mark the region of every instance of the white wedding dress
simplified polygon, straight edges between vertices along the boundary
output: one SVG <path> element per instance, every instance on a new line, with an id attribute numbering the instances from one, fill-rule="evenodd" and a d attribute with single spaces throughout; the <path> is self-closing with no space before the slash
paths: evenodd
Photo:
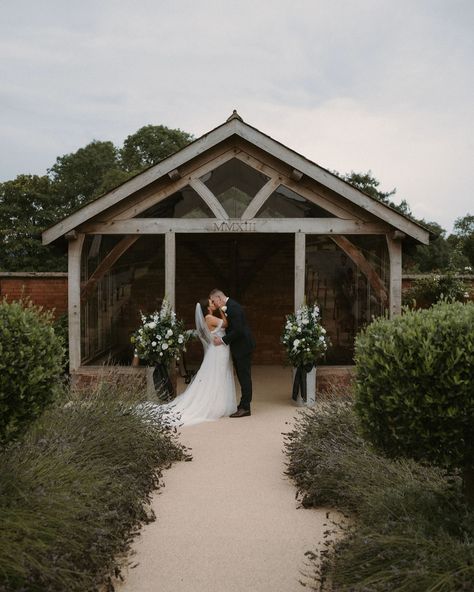
<path id="1" fill-rule="evenodd" d="M 205 325 L 204 318 L 200 309 L 196 308 L 196 322 L 199 336 L 203 344 L 205 352 L 203 361 L 193 380 L 184 392 L 169 403 L 161 405 L 150 403 L 143 404 L 148 413 L 156 409 L 157 414 L 166 424 L 188 426 L 203 422 L 216 420 L 221 417 L 228 416 L 237 411 L 236 395 L 233 372 L 233 367 L 230 355 L 230 348 L 225 345 L 215 346 L 212 341 L 214 336 L 222 336 L 226 333 L 222 327 L 223 321 L 219 319 L 220 323 L 217 328 L 211 331 Z"/>

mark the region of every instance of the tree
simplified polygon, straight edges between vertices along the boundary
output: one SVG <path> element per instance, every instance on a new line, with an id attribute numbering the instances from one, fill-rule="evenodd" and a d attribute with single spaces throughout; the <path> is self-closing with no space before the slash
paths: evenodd
<path id="1" fill-rule="evenodd" d="M 15 180 L 5 182 L 0 184 L 0 269 L 10 271 L 30 271 L 67 270 L 67 261 L 65 255 L 61 250 L 54 246 L 43 246 L 41 242 L 41 232 L 56 221 L 59 208 L 57 195 L 50 179 L 46 176 L 19 175 Z"/>
<path id="2" fill-rule="evenodd" d="M 380 183 L 373 175 L 370 170 L 366 173 L 357 173 L 353 171 L 340 176 L 337 172 L 335 174 L 341 177 L 345 181 L 361 191 L 394 209 L 407 216 L 412 217 L 410 208 L 405 199 L 400 204 L 396 204 L 389 198 L 397 193 L 395 188 L 388 192 L 382 192 L 378 190 Z"/>
<path id="3" fill-rule="evenodd" d="M 120 168 L 117 149 L 111 141 L 94 141 L 75 152 L 57 158 L 55 163 L 48 172 L 57 192 L 61 197 L 60 210 L 57 217 L 58 220 L 68 215 L 95 197 L 98 188 L 103 184 L 104 180 L 111 170 Z"/>
<path id="4" fill-rule="evenodd" d="M 127 137 L 120 152 L 122 170 L 137 173 L 146 168 L 151 166 L 184 147 L 193 140 L 193 136 L 179 129 L 171 129 L 161 125 L 148 125 L 141 128 L 133 134 Z"/>
<path id="5" fill-rule="evenodd" d="M 425 273 L 433 271 L 447 270 L 450 266 L 452 253 L 452 249 L 446 239 L 446 230 L 435 222 L 426 222 L 424 219 L 419 221 L 431 234 L 429 245 L 410 245 L 404 252 L 404 264 L 405 268 L 410 268 L 412 271 Z"/>
<path id="6" fill-rule="evenodd" d="M 64 271 L 67 266 L 65 254 L 55 246 L 44 247 L 41 242 L 41 232 L 70 214 L 82 206 L 126 181 L 135 174 L 185 146 L 193 139 L 191 135 L 178 129 L 171 129 L 164 126 L 147 125 L 128 137 L 120 150 L 110 141 L 94 141 L 72 153 L 58 157 L 46 176 L 19 175 L 16 179 L 0 184 L 0 269 L 11 271 Z"/>
<path id="7" fill-rule="evenodd" d="M 454 247 L 458 249 L 466 258 L 468 266 L 474 268 L 474 216 L 468 213 L 463 217 L 457 218 L 454 224 L 454 232 L 448 239 Z"/>
<path id="8" fill-rule="evenodd" d="M 395 188 L 388 192 L 381 192 L 378 188 L 380 184 L 370 170 L 366 173 L 351 172 L 341 175 L 335 171 L 335 174 L 361 191 L 394 209 L 430 231 L 431 236 L 429 245 L 405 244 L 403 252 L 403 264 L 404 270 L 427 273 L 433 271 L 453 271 L 462 268 L 470 262 L 464 251 L 474 250 L 474 216 L 469 221 L 469 215 L 460 220 L 459 235 L 458 242 L 466 247 L 462 248 L 453 248 L 456 241 L 446 238 L 446 231 L 437 222 L 428 222 L 423 219 L 414 218 L 407 200 L 402 200 L 400 204 L 395 204 L 390 198 L 396 194 Z M 473 235 L 472 244 L 469 238 L 460 238 Z"/>

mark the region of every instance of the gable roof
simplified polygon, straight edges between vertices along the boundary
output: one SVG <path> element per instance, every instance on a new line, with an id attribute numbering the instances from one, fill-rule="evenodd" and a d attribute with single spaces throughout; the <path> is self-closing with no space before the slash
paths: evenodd
<path id="1" fill-rule="evenodd" d="M 422 226 L 390 207 L 357 189 L 342 179 L 248 124 L 234 111 L 227 121 L 195 140 L 190 144 L 95 200 L 85 205 L 43 232 L 43 244 L 48 244 L 114 205 L 208 150 L 234 135 L 238 136 L 330 189 L 389 224 L 398 230 L 423 243 L 428 244 L 429 232 Z"/>

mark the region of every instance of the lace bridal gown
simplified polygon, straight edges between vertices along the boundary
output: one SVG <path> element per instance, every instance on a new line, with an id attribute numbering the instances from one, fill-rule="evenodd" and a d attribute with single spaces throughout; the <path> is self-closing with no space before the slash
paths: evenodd
<path id="1" fill-rule="evenodd" d="M 149 412 L 151 407 L 156 407 L 157 413 L 168 423 L 187 426 L 202 422 L 216 420 L 221 417 L 230 415 L 237 410 L 236 397 L 232 363 L 230 355 L 230 348 L 224 345 L 217 346 L 213 344 L 213 336 L 223 336 L 226 331 L 222 328 L 223 320 L 219 319 L 220 323 L 216 329 L 209 331 L 204 319 L 200 305 L 196 304 L 196 325 L 200 339 L 204 347 L 204 358 L 199 370 L 186 390 L 169 403 L 163 405 L 145 404 Z"/>

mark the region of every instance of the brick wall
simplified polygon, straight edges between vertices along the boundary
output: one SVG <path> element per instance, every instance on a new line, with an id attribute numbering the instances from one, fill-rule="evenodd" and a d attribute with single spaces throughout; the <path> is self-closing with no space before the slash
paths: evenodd
<path id="1" fill-rule="evenodd" d="M 54 311 L 55 319 L 67 311 L 67 273 L 51 272 L 0 272 L 0 298 L 6 297 L 10 301 L 18 300 L 22 298 L 28 298 L 35 304 Z"/>
<path id="2" fill-rule="evenodd" d="M 257 341 L 254 364 L 282 364 L 285 358 L 280 342 L 283 318 L 293 309 L 294 287 L 293 268 L 294 246 L 293 236 L 284 235 L 276 236 L 256 235 L 239 242 L 239 251 L 234 254 L 239 257 L 239 272 L 243 274 L 242 283 L 247 288 L 241 293 L 235 293 L 234 279 L 230 266 L 232 245 L 229 241 L 216 239 L 210 246 L 211 259 L 208 253 L 192 248 L 192 241 L 177 240 L 177 262 L 176 309 L 179 316 L 184 319 L 187 327 L 194 328 L 194 314 L 195 304 L 198 299 L 206 296 L 212 287 L 219 287 L 239 300 L 246 309 L 248 320 Z M 15 272 L 0 272 L 0 296 L 12 301 L 28 296 L 35 304 L 54 310 L 55 318 L 67 312 L 67 273 Z M 132 314 L 120 320 L 124 327 L 123 340 L 128 343 L 128 336 L 138 321 L 138 310 L 154 310 L 163 291 L 164 278 L 153 272 L 153 277 L 148 276 L 136 281 L 133 287 L 133 296 L 130 303 Z M 191 364 L 199 363 L 202 356 L 202 347 L 196 342 L 190 346 L 187 358 Z M 403 289 L 408 288 L 416 276 L 405 276 L 403 280 Z M 465 277 L 474 287 L 474 277 Z"/>

